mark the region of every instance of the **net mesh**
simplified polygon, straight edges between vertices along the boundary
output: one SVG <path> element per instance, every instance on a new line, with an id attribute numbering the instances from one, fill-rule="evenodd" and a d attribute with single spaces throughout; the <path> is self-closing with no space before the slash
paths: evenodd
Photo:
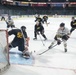
<path id="1" fill-rule="evenodd" d="M 0 30 L 0 73 L 1 73 L 6 70 L 9 66 L 9 58 L 8 47 L 8 43 L 7 34 L 7 30 Z"/>

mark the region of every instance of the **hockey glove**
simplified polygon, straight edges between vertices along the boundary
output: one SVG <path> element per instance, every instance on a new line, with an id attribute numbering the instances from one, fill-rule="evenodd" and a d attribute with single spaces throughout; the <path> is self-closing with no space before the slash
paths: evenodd
<path id="1" fill-rule="evenodd" d="M 57 40 L 57 44 L 60 45 L 61 44 L 61 40 Z"/>
<path id="2" fill-rule="evenodd" d="M 70 37 L 68 35 L 64 35 L 63 37 L 62 35 L 62 39 L 67 41 Z"/>

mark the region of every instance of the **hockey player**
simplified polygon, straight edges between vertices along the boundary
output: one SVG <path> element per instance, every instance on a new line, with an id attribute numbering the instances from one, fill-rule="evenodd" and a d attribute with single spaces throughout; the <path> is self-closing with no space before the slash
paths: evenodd
<path id="1" fill-rule="evenodd" d="M 9 44 L 9 49 L 13 48 L 18 46 L 18 50 L 22 52 L 23 56 L 23 57 L 28 58 L 30 57 L 30 54 L 28 50 L 28 47 L 25 47 L 25 45 L 28 46 L 27 43 L 28 43 L 27 40 L 29 41 L 29 39 L 25 30 L 26 30 L 26 27 L 25 26 L 21 26 L 21 29 L 13 29 L 8 32 L 9 37 L 11 35 L 15 35 L 15 36 L 12 42 L 10 43 Z"/>
<path id="2" fill-rule="evenodd" d="M 38 14 L 35 14 L 35 18 L 39 17 L 38 16 Z"/>
<path id="3" fill-rule="evenodd" d="M 40 33 L 45 39 L 46 41 L 47 39 L 44 33 L 44 28 L 41 23 L 37 21 L 34 28 L 34 38 L 35 36 L 34 40 L 37 40 L 37 35 L 39 35 L 39 31 Z"/>
<path id="4" fill-rule="evenodd" d="M 35 22 L 37 22 L 37 21 L 41 23 L 42 23 L 42 19 L 38 13 L 38 16 L 34 17 L 36 18 Z"/>
<path id="5" fill-rule="evenodd" d="M 72 17 L 71 26 L 70 35 L 76 28 L 76 21 L 74 17 Z"/>
<path id="6" fill-rule="evenodd" d="M 11 27 L 12 29 L 14 27 L 14 23 L 12 18 L 9 16 L 8 17 L 6 21 L 7 27 L 7 28 Z"/>
<path id="7" fill-rule="evenodd" d="M 67 51 L 67 45 L 66 41 L 68 40 L 70 33 L 70 31 L 65 27 L 65 23 L 61 23 L 59 29 L 57 30 L 57 34 L 55 35 L 54 40 L 48 48 L 50 49 L 54 44 L 56 41 L 59 46 L 61 43 L 61 39 L 64 45 L 64 49 L 66 53 Z"/>
<path id="8" fill-rule="evenodd" d="M 44 15 L 42 19 L 44 24 L 44 21 L 48 27 L 48 25 L 50 23 L 47 23 L 48 17 L 47 15 Z"/>
<path id="9" fill-rule="evenodd" d="M 5 22 L 5 17 L 3 15 L 1 18 L 1 22 L 3 19 Z"/>

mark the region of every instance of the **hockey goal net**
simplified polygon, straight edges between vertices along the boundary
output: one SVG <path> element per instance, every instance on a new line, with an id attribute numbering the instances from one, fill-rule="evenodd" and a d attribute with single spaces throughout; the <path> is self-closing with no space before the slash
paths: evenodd
<path id="1" fill-rule="evenodd" d="M 9 66 L 9 55 L 8 50 L 9 52 L 8 47 L 8 40 L 7 36 L 8 38 L 7 31 L 8 30 L 1 30 L 0 28 L 0 73 L 1 73 L 6 70 L 7 70 L 7 69 Z"/>

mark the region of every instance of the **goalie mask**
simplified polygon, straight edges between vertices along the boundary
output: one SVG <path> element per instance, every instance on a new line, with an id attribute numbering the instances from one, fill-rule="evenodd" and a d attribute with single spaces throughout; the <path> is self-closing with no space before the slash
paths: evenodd
<path id="1" fill-rule="evenodd" d="M 21 30 L 24 31 L 26 30 L 26 27 L 25 26 L 21 26 Z"/>

